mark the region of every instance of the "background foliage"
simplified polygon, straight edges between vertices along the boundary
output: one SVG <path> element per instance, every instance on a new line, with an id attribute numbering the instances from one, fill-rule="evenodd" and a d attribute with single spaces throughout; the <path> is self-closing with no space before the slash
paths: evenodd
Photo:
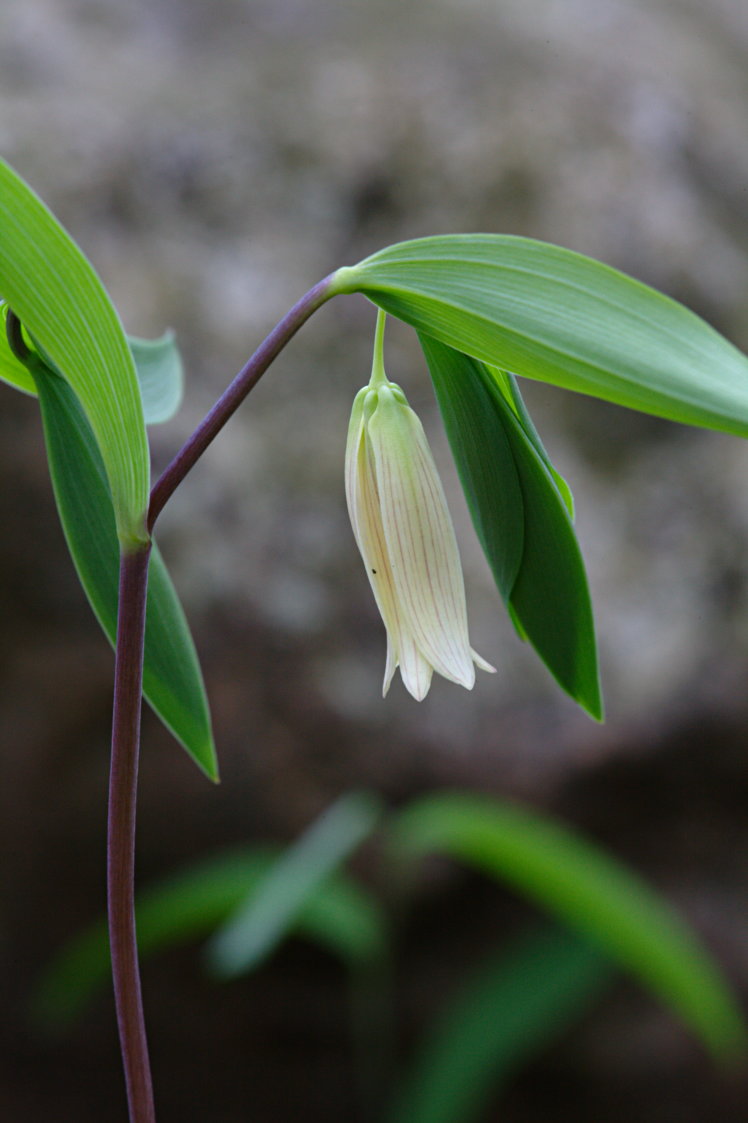
<path id="1" fill-rule="evenodd" d="M 128 330 L 147 337 L 177 327 L 187 360 L 187 409 L 156 438 L 162 464 L 267 328 L 318 276 L 400 239 L 457 230 L 495 230 L 548 239 L 611 262 L 686 302 L 746 350 L 748 148 L 744 145 L 748 19 L 742 4 L 669 0 L 652 10 L 634 0 L 437 3 L 235 0 L 118 4 L 111 0 L 12 0 L 0 36 L 3 152 L 59 214 L 103 274 Z M 142 777 L 140 879 L 153 882 L 222 845 L 293 838 L 340 792 L 365 785 L 394 803 L 432 787 L 477 787 L 554 809 L 644 872 L 690 917 L 737 983 L 746 989 L 746 859 L 747 445 L 736 439 L 687 430 L 538 387 L 522 387 L 548 450 L 574 489 L 599 630 L 609 723 L 598 729 L 561 696 L 506 623 L 464 511 L 417 341 L 389 324 L 387 365 L 432 432 L 459 527 L 475 646 L 500 668 L 468 697 L 441 683 L 420 709 L 401 694 L 379 700 L 384 643 L 343 510 L 342 457 L 350 399 L 368 375 L 373 310 L 354 297 L 325 309 L 289 350 L 162 521 L 161 546 L 193 621 L 213 707 L 224 783 L 214 791 L 148 717 Z M 84 607 L 52 509 L 36 404 L 0 389 L 0 512 L 7 532 L 0 537 L 0 719 L 6 773 L 0 801 L 5 892 L 2 1114 L 11 1119 L 116 1119 L 120 1082 L 111 1011 L 105 1000 L 61 1043 L 18 1028 L 31 980 L 59 945 L 99 912 L 111 654 Z M 296 943 L 255 976 L 219 990 L 204 980 L 191 947 L 148 966 L 145 987 L 165 1107 L 184 1120 L 205 1096 L 218 1123 L 258 1093 L 257 1118 L 275 1122 L 315 1108 L 320 1119 L 349 1114 L 354 1097 L 340 970 L 323 953 Z M 665 1104 L 683 1120 L 741 1119 L 746 1088 L 718 1079 L 670 1017 L 624 983 L 513 1085 L 502 1101 L 501 1119 L 661 1120 Z M 523 928 L 525 907 L 457 868 L 434 865 L 424 876 L 399 963 L 404 1050 L 476 958 Z"/>

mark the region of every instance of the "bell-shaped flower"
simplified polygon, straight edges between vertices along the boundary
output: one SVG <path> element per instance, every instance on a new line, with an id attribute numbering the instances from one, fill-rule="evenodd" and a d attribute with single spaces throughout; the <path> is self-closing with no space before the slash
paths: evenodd
<path id="1" fill-rule="evenodd" d="M 347 444 L 345 474 L 347 503 L 353 530 L 387 634 L 387 657 L 382 694 L 386 694 L 398 665 L 404 684 L 413 697 L 422 701 L 429 689 L 433 671 L 471 690 L 475 681 L 475 665 L 490 672 L 495 669 L 472 650 L 469 644 L 463 577 L 456 539 L 444 492 L 422 425 L 399 387 L 387 379 L 382 364 L 382 337 L 384 316 L 380 313 L 371 382 L 354 399 Z"/>

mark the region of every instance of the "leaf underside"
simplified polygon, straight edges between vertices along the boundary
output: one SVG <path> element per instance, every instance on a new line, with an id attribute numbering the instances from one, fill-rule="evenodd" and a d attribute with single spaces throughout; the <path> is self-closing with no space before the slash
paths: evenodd
<path id="1" fill-rule="evenodd" d="M 507 376 L 420 333 L 420 339 L 435 388 L 437 398 L 475 529 L 504 601 L 522 637 L 528 639 L 560 685 L 596 719 L 603 717 L 593 617 L 585 570 L 569 513 L 570 495 L 564 481 L 552 471 L 534 428 L 529 431 L 521 416 L 519 391 Z"/>
<path id="2" fill-rule="evenodd" d="M 489 365 L 679 422 L 748 436 L 748 358 L 703 320 L 677 302 L 607 265 L 560 247 L 522 237 L 493 234 L 466 234 L 424 238 L 391 245 L 352 267 L 339 269 L 333 285 L 336 292 L 362 292 L 380 307 L 428 335 Z"/>
<path id="3" fill-rule="evenodd" d="M 147 425 L 165 422 L 173 417 L 181 404 L 183 389 L 183 370 L 180 356 L 173 332 L 167 332 L 157 339 L 147 340 L 128 335 L 127 340 L 134 362 L 142 403 L 145 421 Z M 33 377 L 27 368 L 13 353 L 8 342 L 5 323 L 9 309 L 7 304 L 0 301 L 0 380 L 29 395 L 36 396 L 36 388 Z M 29 348 L 34 350 L 34 341 L 26 336 Z"/>
<path id="4" fill-rule="evenodd" d="M 116 639 L 119 561 L 119 545 L 107 476 L 91 428 L 69 384 L 47 368 L 36 367 L 36 379 L 50 469 L 57 505 L 67 542 L 82 586 L 101 625 L 112 645 Z M 143 693 L 153 709 L 201 768 L 212 780 L 218 777 L 208 704 L 197 657 L 186 619 L 158 548 L 154 546 L 150 567 L 146 624 Z"/>

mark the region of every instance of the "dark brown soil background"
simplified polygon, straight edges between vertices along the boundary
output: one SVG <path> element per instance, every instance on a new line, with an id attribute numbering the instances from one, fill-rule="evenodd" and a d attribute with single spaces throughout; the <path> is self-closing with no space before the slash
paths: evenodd
<path id="1" fill-rule="evenodd" d="M 681 299 L 748 349 L 748 7 L 740 0 L 419 0 L 6 0 L 0 30 L 1 151 L 34 184 L 94 260 L 132 333 L 179 332 L 189 381 L 180 417 L 153 434 L 155 464 L 161 467 L 274 321 L 320 276 L 396 240 L 434 233 L 488 229 L 544 238 L 602 258 Z M 574 823 L 645 875 L 690 919 L 744 997 L 748 992 L 748 499 L 748 446 L 735 439 L 681 428 L 539 386 L 526 395 L 547 445 L 573 486 L 598 619 L 608 721 L 598 728 L 574 709 L 511 632 L 470 528 L 413 335 L 392 326 L 387 362 L 431 432 L 460 533 L 474 646 L 499 668 L 469 695 L 441 681 L 419 707 L 398 686 L 381 702 L 384 639 L 344 513 L 342 459 L 350 401 L 368 376 L 374 313 L 360 297 L 326 307 L 291 346 L 164 515 L 160 538 L 195 629 L 214 712 L 224 783 L 213 789 L 147 715 L 140 809 L 139 878 L 143 886 L 231 843 L 292 839 L 341 791 L 369 786 L 394 807 L 427 790 L 454 785 L 521 799 Z M 116 1123 L 126 1118 L 110 996 L 103 996 L 61 1041 L 44 1037 L 26 1018 L 30 986 L 55 950 L 102 909 L 104 813 L 112 658 L 78 590 L 51 501 L 35 402 L 0 386 L 0 708 L 3 886 L 0 919 L 0 1117 L 10 1123 Z M 161 1123 L 279 1123 L 358 1119 L 342 970 L 319 950 L 295 941 L 256 976 L 222 988 L 205 979 L 197 945 L 147 963 L 144 983 Z M 527 1067 L 484 1117 L 504 1123 L 736 1123 L 746 1117 L 747 1081 L 720 1077 L 685 1030 L 639 988 L 622 979 L 568 1035 Z M 426 883 L 398 949 L 398 1061 L 405 1062 L 420 1029 L 480 953 L 502 942 L 526 914 L 522 903 L 454 867 Z"/>

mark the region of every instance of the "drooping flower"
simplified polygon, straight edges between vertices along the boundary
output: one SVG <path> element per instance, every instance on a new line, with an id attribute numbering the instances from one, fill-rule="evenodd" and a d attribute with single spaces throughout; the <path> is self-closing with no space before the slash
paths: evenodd
<path id="1" fill-rule="evenodd" d="M 347 440 L 345 477 L 347 502 L 353 530 L 387 634 L 387 659 L 382 693 L 386 695 L 396 668 L 400 667 L 403 683 L 416 700 L 423 700 L 429 689 L 433 671 L 471 690 L 475 681 L 475 665 L 487 671 L 495 670 L 469 646 L 463 576 L 456 539 L 444 492 L 422 425 L 399 386 L 386 379 L 382 359 L 384 313 L 379 313 L 371 383 L 358 392 L 354 401 Z"/>

